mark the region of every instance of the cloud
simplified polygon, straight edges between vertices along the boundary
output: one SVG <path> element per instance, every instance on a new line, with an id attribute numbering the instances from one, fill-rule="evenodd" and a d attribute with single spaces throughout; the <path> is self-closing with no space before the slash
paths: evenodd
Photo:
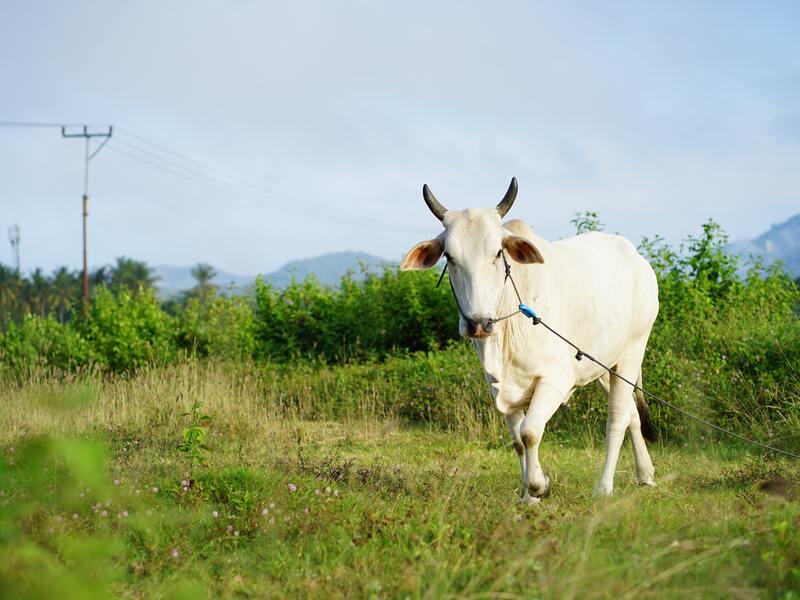
<path id="1" fill-rule="evenodd" d="M 701 6 L 692 3 L 535 6 L 530 3 L 283 3 L 205 1 L 188 3 L 42 2 L 0 6 L 0 69 L 4 74 L 1 117 L 113 123 L 223 171 L 237 174 L 298 201 L 381 219 L 421 233 L 383 229 L 314 214 L 304 217 L 227 196 L 105 149 L 92 164 L 91 257 L 99 264 L 123 253 L 158 263 L 189 264 L 203 259 L 229 271 L 249 273 L 271 270 L 294 257 L 350 248 L 394 258 L 436 226 L 421 201 L 420 186 L 427 181 L 447 205 L 495 204 L 513 174 L 520 180 L 520 200 L 514 210 L 550 238 L 568 234 L 570 215 L 584 209 L 598 210 L 609 227 L 633 237 L 659 232 L 675 240 L 714 215 L 737 237 L 751 235 L 796 211 L 800 176 L 796 156 L 798 71 L 791 59 L 800 48 L 789 24 L 798 22 L 794 5 L 764 7 L 753 15 L 747 5 Z M 0 178 L 4 183 L 0 226 L 19 221 L 23 231 L 23 260 L 29 265 L 79 264 L 81 169 L 80 145 L 53 132 L 0 131 Z"/>

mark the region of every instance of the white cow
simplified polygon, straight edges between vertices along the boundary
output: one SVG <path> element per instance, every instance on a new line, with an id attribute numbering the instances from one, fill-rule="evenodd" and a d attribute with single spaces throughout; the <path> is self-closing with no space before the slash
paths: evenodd
<path id="1" fill-rule="evenodd" d="M 540 467 L 538 451 L 546 424 L 560 405 L 566 403 L 576 388 L 598 380 L 608 393 L 605 463 L 594 493 L 601 495 L 612 494 L 615 468 L 626 429 L 630 430 L 639 484 L 654 485 L 654 468 L 644 441 L 656 439 L 644 396 L 588 359 L 575 360 L 575 350 L 542 326 L 533 326 L 529 319 L 519 315 L 497 322 L 493 320 L 516 311 L 518 301 L 510 282 L 505 281 L 503 252 L 510 258 L 512 276 L 523 302 L 533 308 L 551 327 L 627 379 L 641 383 L 641 367 L 647 341 L 658 312 L 658 292 L 655 272 L 630 242 L 621 236 L 593 232 L 551 242 L 533 233 L 522 220 L 501 222 L 516 198 L 517 184 L 513 178 L 509 190 L 496 208 L 447 211 L 424 185 L 423 196 L 431 211 L 442 221 L 445 230 L 434 239 L 419 243 L 408 252 L 401 264 L 401 270 L 430 269 L 444 254 L 460 313 L 459 332 L 472 339 L 498 410 L 505 416 L 522 469 L 522 502 L 533 503 L 550 493 L 550 480 Z"/>

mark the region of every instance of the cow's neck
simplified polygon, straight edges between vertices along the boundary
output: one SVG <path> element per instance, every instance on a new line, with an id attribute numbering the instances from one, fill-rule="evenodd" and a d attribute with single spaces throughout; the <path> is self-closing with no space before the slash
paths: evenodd
<path id="1" fill-rule="evenodd" d="M 496 334 L 486 339 L 475 340 L 474 345 L 494 397 L 506 386 L 511 384 L 509 373 L 514 368 L 515 358 L 520 354 L 528 351 L 527 345 L 532 342 L 532 337 L 524 334 L 532 327 L 530 320 L 522 315 L 515 315 L 497 324 L 498 329 Z M 537 314 L 550 315 L 554 307 L 558 305 L 558 298 L 551 297 L 557 292 L 556 287 L 549 284 L 551 266 L 547 257 L 552 256 L 549 242 L 538 236 L 532 235 L 530 237 L 544 258 L 544 264 L 523 265 L 515 262 L 511 262 L 511 275 L 517 287 L 522 302 L 531 307 Z M 518 300 L 510 281 L 505 281 L 503 299 L 497 312 L 501 315 L 510 314 L 517 310 Z"/>

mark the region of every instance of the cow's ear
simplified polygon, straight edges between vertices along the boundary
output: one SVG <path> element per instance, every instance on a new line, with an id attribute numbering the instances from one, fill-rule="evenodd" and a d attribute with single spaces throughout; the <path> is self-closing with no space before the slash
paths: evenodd
<path id="1" fill-rule="evenodd" d="M 538 249 L 529 241 L 521 236 L 506 236 L 503 241 L 503 247 L 512 259 L 517 262 L 525 264 L 544 263 L 544 259 Z"/>
<path id="2" fill-rule="evenodd" d="M 401 263 L 400 268 L 403 271 L 428 269 L 436 265 L 443 253 L 444 249 L 443 243 L 436 239 L 421 242 L 414 246 L 405 256 Z"/>

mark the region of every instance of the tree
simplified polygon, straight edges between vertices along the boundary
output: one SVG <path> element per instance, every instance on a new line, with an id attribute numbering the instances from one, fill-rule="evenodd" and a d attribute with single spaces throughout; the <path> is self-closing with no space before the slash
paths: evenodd
<path id="1" fill-rule="evenodd" d="M 110 275 L 110 288 L 116 292 L 125 289 L 135 293 L 141 289 L 151 289 L 158 278 L 154 275 L 151 268 L 143 261 L 139 261 L 121 256 L 116 259 L 116 264 L 111 268 Z"/>
<path id="2" fill-rule="evenodd" d="M 218 287 L 211 282 L 217 274 L 215 270 L 211 265 L 204 263 L 197 263 L 191 270 L 191 274 L 198 283 L 188 293 L 186 298 L 197 297 L 201 302 L 205 302 L 207 298 L 214 295 Z"/>
<path id="3" fill-rule="evenodd" d="M 65 322 L 68 312 L 80 301 L 81 295 L 81 282 L 79 273 L 70 271 L 67 267 L 61 267 L 54 272 L 50 282 L 52 290 L 51 291 L 52 310 L 56 311 L 61 322 Z"/>
<path id="4" fill-rule="evenodd" d="M 108 267 L 102 266 L 91 272 L 89 276 L 90 287 L 93 289 L 102 286 L 109 287 L 111 275 Z"/>
<path id="5" fill-rule="evenodd" d="M 25 294 L 29 312 L 40 316 L 44 316 L 49 312 L 51 301 L 51 288 L 49 279 L 44 274 L 40 268 L 36 268 L 31 274 L 26 287 Z"/>
<path id="6" fill-rule="evenodd" d="M 579 234 L 591 231 L 603 231 L 605 225 L 600 221 L 598 213 L 595 211 L 585 211 L 578 213 L 569 221 L 576 227 L 576 233 Z"/>
<path id="7" fill-rule="evenodd" d="M 20 306 L 23 283 L 19 274 L 16 270 L 1 264 L 0 265 L 0 314 L 2 317 L 0 320 L 0 327 L 5 328 L 9 323 L 14 315 L 18 315 L 21 311 L 19 310 Z"/>

